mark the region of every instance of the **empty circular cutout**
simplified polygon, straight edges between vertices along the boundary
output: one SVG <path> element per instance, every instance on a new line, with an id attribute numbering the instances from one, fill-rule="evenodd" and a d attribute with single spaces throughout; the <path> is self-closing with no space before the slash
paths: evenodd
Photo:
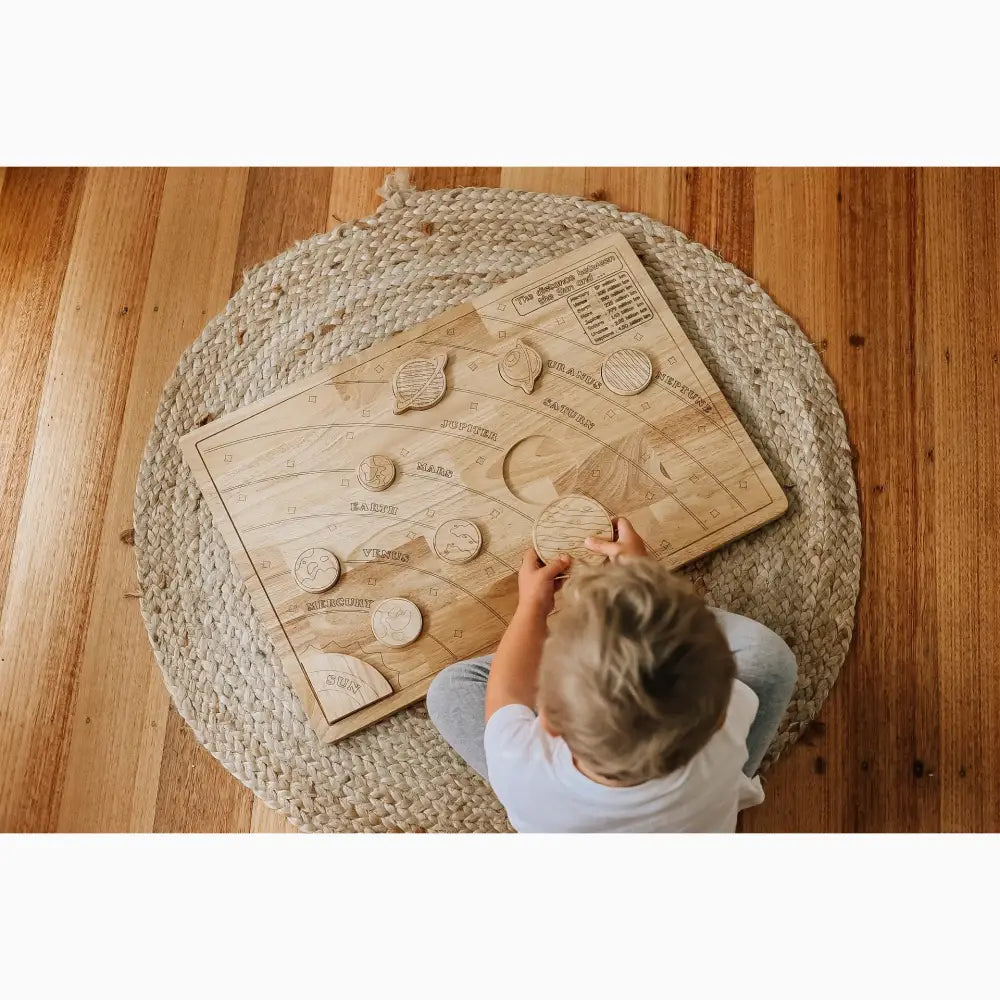
<path id="1" fill-rule="evenodd" d="M 503 463 L 503 478 L 508 489 L 515 498 L 525 503 L 536 505 L 544 505 L 552 501 L 559 493 L 554 483 L 571 468 L 576 461 L 565 444 L 547 435 L 531 435 L 514 444 L 505 455 Z"/>

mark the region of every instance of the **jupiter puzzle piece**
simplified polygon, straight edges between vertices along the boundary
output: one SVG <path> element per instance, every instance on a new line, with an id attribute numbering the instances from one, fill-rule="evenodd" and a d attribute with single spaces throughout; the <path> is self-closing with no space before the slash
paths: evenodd
<path id="1" fill-rule="evenodd" d="M 606 557 L 587 548 L 584 543 L 587 537 L 608 541 L 613 541 L 613 527 L 610 515 L 599 503 L 589 496 L 571 495 L 556 499 L 542 510 L 535 523 L 533 530 L 533 544 L 540 558 L 545 562 L 550 562 L 561 554 L 569 555 L 573 560 L 594 565 L 604 562 Z"/>
<path id="2" fill-rule="evenodd" d="M 329 742 L 357 731 L 422 698 L 435 674 L 449 663 L 493 652 L 517 607 L 517 571 L 525 551 L 534 547 L 544 561 L 568 550 L 578 562 L 602 561 L 581 544 L 586 534 L 611 538 L 613 517 L 629 517 L 655 557 L 675 568 L 766 524 L 786 511 L 783 492 L 623 235 L 615 232 L 583 246 L 194 431 L 182 439 L 182 451 L 285 671 L 318 737 Z"/>

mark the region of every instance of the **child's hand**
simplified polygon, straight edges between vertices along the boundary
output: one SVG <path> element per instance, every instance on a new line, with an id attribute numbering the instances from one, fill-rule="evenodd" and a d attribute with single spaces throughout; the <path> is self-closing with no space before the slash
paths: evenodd
<path id="1" fill-rule="evenodd" d="M 554 594 L 558 584 L 557 578 L 566 572 L 571 561 L 568 556 L 562 555 L 543 566 L 534 550 L 530 548 L 524 554 L 518 577 L 519 601 L 518 607 L 530 611 L 538 612 L 546 616 L 554 609 Z"/>
<path id="2" fill-rule="evenodd" d="M 618 518 L 613 522 L 616 529 L 616 541 L 610 541 L 589 537 L 585 539 L 585 544 L 588 549 L 605 555 L 612 560 L 622 555 L 631 556 L 648 556 L 649 552 L 644 542 L 626 518 Z"/>

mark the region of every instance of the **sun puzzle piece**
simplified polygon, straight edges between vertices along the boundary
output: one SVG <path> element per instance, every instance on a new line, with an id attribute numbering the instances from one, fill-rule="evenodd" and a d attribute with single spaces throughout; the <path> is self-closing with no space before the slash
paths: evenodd
<path id="1" fill-rule="evenodd" d="M 437 404 L 445 394 L 446 386 L 444 371 L 448 356 L 443 354 L 432 358 L 414 358 L 403 363 L 393 377 L 392 388 L 395 399 L 394 413 L 398 415 L 409 409 L 427 409 Z"/>
<path id="2" fill-rule="evenodd" d="M 324 652 L 311 645 L 303 654 L 302 661 L 309 679 L 327 719 L 333 721 L 393 693 L 392 687 L 375 667 L 355 657 L 344 654 Z"/>
<path id="3" fill-rule="evenodd" d="M 393 648 L 402 648 L 413 642 L 419 635 L 423 625 L 421 612 L 414 603 L 404 598 L 389 598 L 378 603 L 373 610 L 371 617 L 371 626 L 373 634 L 378 641 Z"/>
<path id="4" fill-rule="evenodd" d="M 433 540 L 433 548 L 437 556 L 448 563 L 462 564 L 470 561 L 478 554 L 482 545 L 482 535 L 475 523 L 466 519 L 450 519 L 441 524 L 435 533 Z"/>
<path id="5" fill-rule="evenodd" d="M 521 339 L 517 339 L 514 343 L 503 355 L 498 365 L 499 372 L 504 381 L 512 386 L 521 388 L 527 395 L 533 391 L 534 383 L 541 371 L 542 365 L 541 357 L 535 349 L 524 343 Z"/>
<path id="6" fill-rule="evenodd" d="M 324 548 L 312 547 L 300 553 L 294 564 L 293 575 L 296 582 L 303 591 L 316 594 L 325 592 L 335 585 L 340 575 L 340 564 L 335 554 Z"/>
<path id="7" fill-rule="evenodd" d="M 613 352 L 603 363 L 601 371 L 603 382 L 611 391 L 619 395 L 636 395 L 648 387 L 652 378 L 653 369 L 651 360 L 645 353 L 636 349 L 628 348 Z"/>
<path id="8" fill-rule="evenodd" d="M 583 539 L 590 537 L 613 540 L 613 528 L 610 515 L 597 501 L 583 494 L 573 494 L 555 499 L 542 510 L 535 522 L 532 535 L 534 548 L 543 562 L 549 562 L 562 554 L 567 554 L 577 561 L 596 566 L 607 558 L 586 548 Z"/>
<path id="9" fill-rule="evenodd" d="M 359 465 L 357 469 L 357 479 L 365 489 L 376 492 L 384 491 L 394 481 L 396 470 L 393 461 L 385 455 L 376 454 L 365 458 Z"/>

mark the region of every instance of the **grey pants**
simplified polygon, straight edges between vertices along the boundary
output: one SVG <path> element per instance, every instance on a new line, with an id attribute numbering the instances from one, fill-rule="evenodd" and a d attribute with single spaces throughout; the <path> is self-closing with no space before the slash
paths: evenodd
<path id="1" fill-rule="evenodd" d="M 777 730 L 795 687 L 797 670 L 795 658 L 788 646 L 776 633 L 756 621 L 725 611 L 713 609 L 735 658 L 738 678 L 755 692 L 759 700 L 758 710 L 747 737 L 749 755 L 744 770 L 749 777 L 755 774 Z M 440 672 L 431 684 L 426 700 L 430 718 L 449 745 L 482 777 L 488 777 L 484 748 L 485 712 L 485 693 L 492 655 L 454 663 Z"/>

